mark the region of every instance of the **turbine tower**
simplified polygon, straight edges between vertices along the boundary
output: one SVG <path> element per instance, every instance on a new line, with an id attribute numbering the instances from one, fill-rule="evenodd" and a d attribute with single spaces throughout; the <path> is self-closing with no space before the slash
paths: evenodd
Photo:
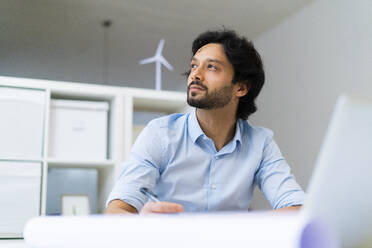
<path id="1" fill-rule="evenodd" d="M 155 89 L 157 90 L 161 90 L 161 64 L 162 64 L 167 68 L 172 71 L 173 69 L 172 65 L 163 57 L 162 52 L 164 45 L 165 40 L 163 39 L 161 39 L 157 48 L 155 55 L 152 57 L 141 60 L 139 63 L 141 65 L 155 62 L 156 63 L 155 80 Z"/>

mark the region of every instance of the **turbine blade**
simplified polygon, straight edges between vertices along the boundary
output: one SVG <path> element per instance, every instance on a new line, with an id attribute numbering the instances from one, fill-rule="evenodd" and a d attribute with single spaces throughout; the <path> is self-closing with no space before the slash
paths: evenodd
<path id="1" fill-rule="evenodd" d="M 167 68 L 172 71 L 173 69 L 173 67 L 162 55 L 159 59 L 160 62 Z"/>
<path id="2" fill-rule="evenodd" d="M 147 58 L 140 61 L 139 62 L 140 65 L 151 63 L 156 62 L 157 58 L 156 56 L 148 58 Z"/>
<path id="3" fill-rule="evenodd" d="M 156 55 L 160 55 L 163 49 L 165 41 L 164 39 L 161 39 L 159 43 L 158 47 L 156 51 Z"/>

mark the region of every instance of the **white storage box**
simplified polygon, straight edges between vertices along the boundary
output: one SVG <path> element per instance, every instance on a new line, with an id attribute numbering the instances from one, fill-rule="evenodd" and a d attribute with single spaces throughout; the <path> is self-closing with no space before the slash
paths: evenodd
<path id="1" fill-rule="evenodd" d="M 46 96 L 44 91 L 38 90 L 16 88 L 4 87 L 0 87 L 0 138 L 0 158 L 17 159 L 40 159 L 42 155 L 45 104 Z"/>
<path id="2" fill-rule="evenodd" d="M 108 102 L 83 101 L 63 100 L 51 100 L 50 123 L 50 137 L 49 156 L 52 158 L 56 158 L 66 160 L 106 160 L 107 158 L 108 114 L 109 106 Z"/>
<path id="3" fill-rule="evenodd" d="M 0 161 L 0 238 L 9 238 L 22 237 L 23 228 L 25 223 L 31 218 L 39 215 L 40 211 L 41 177 L 41 164 L 34 162 L 22 162 Z"/>

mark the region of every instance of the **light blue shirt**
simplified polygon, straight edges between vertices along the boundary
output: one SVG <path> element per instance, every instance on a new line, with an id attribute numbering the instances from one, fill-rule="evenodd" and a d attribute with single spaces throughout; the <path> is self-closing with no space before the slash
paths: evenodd
<path id="1" fill-rule="evenodd" d="M 146 187 L 152 190 L 158 196 L 159 200 L 179 203 L 184 206 L 185 211 L 247 211 L 251 201 L 255 184 L 259 187 L 273 209 L 302 204 L 305 197 L 304 193 L 291 174 L 290 169 L 273 138 L 273 132 L 265 128 L 251 126 L 246 120 L 238 119 L 236 126 L 236 132 L 234 138 L 217 153 L 213 141 L 204 134 L 196 118 L 196 110 L 186 114 L 175 114 L 153 120 L 147 125 L 138 137 L 132 149 L 130 159 L 124 163 L 122 172 L 108 199 L 107 203 L 115 199 L 119 199 L 133 206 L 139 211 L 147 201 L 147 197 L 139 191 L 140 187 Z"/>

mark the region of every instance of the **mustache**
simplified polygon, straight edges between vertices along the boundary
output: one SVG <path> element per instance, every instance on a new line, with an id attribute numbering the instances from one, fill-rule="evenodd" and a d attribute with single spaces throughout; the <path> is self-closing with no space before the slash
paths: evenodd
<path id="1" fill-rule="evenodd" d="M 190 90 L 190 87 L 194 85 L 196 85 L 204 89 L 205 90 L 207 90 L 207 87 L 203 85 L 200 81 L 192 81 L 188 87 L 188 90 Z"/>

